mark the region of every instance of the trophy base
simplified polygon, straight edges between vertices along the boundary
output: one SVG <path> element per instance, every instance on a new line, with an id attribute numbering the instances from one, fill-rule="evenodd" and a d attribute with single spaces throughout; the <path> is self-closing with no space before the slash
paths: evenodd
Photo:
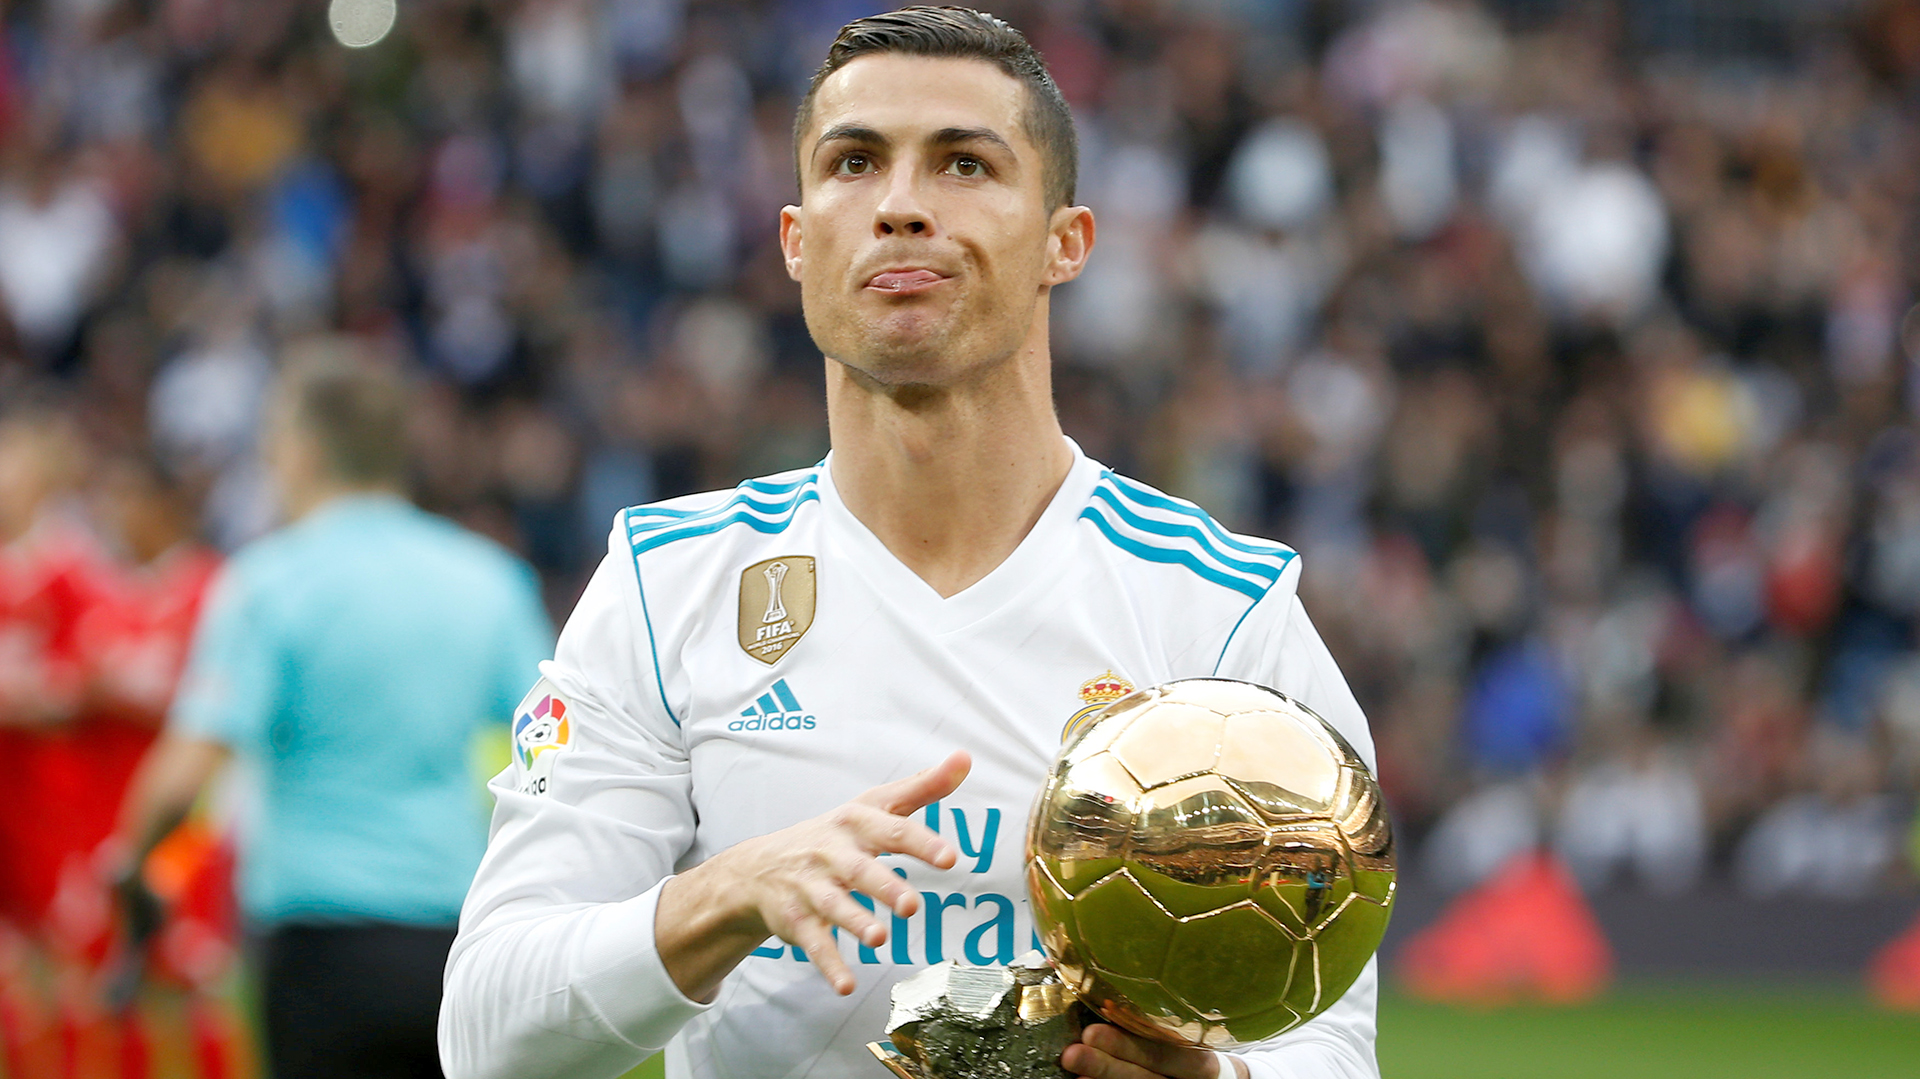
<path id="1" fill-rule="evenodd" d="M 900 1079 L 929 1079 L 921 1069 L 909 1058 L 899 1052 L 890 1041 L 869 1042 L 866 1046 L 879 1062 Z"/>
<path id="2" fill-rule="evenodd" d="M 964 967 L 950 961 L 922 971 L 894 986 L 887 1041 L 869 1043 L 869 1051 L 899 1079 L 1071 1079 L 1059 1063 L 1061 1055 L 1093 1017 L 1065 987 L 1042 956 L 1035 951 L 1005 967 Z"/>

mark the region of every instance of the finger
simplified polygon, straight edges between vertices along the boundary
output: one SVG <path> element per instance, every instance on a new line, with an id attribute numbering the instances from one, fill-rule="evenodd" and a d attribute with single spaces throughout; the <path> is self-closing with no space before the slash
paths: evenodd
<path id="1" fill-rule="evenodd" d="M 1073 1075 L 1093 1079 L 1161 1079 L 1138 1065 L 1114 1057 L 1083 1043 L 1073 1043 L 1062 1053 L 1061 1067 Z"/>
<path id="2" fill-rule="evenodd" d="M 835 821 L 852 832 L 866 854 L 892 853 L 906 854 L 941 868 L 949 868 L 958 861 L 958 853 L 951 843 L 932 830 L 910 818 L 891 814 L 871 806 L 855 802 L 840 807 Z"/>
<path id="3" fill-rule="evenodd" d="M 896 815 L 909 814 L 952 793 L 969 774 L 971 766 L 971 756 L 963 751 L 957 751 L 940 764 L 907 777 L 874 787 L 855 798 L 854 802 L 870 805 Z"/>
<path id="4" fill-rule="evenodd" d="M 873 947 L 885 942 L 887 930 L 871 911 L 853 900 L 849 894 L 836 886 L 825 889 L 814 897 L 815 908 L 825 920 L 851 932 L 864 946 Z"/>
<path id="5" fill-rule="evenodd" d="M 1163 1076 L 1173 1079 L 1217 1079 L 1219 1072 L 1218 1056 L 1210 1050 L 1168 1044 L 1137 1037 L 1109 1024 L 1092 1024 L 1081 1032 L 1082 1045 L 1117 1064 L 1130 1066 L 1145 1074 Z M 1136 1074 L 1123 1068 L 1109 1069 L 1100 1079 L 1120 1079 Z"/>
<path id="6" fill-rule="evenodd" d="M 819 918 L 807 918 L 796 923 L 790 930 L 789 943 L 803 950 L 837 994 L 844 996 L 851 994 L 856 987 L 856 982 L 840 953 L 827 923 Z"/>
<path id="7" fill-rule="evenodd" d="M 906 880 L 890 871 L 885 864 L 863 853 L 854 852 L 844 867 L 839 870 L 839 879 L 845 882 L 849 889 L 863 893 L 901 917 L 912 917 L 920 908 L 919 892 Z"/>

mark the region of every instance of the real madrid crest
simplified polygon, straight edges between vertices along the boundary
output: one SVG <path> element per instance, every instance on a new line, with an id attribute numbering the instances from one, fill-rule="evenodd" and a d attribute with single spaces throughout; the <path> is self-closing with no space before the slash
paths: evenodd
<path id="1" fill-rule="evenodd" d="M 804 636 L 814 620 L 817 594 L 815 559 L 810 556 L 783 556 L 755 563 L 742 571 L 739 598 L 738 640 L 748 656 L 770 666 L 774 664 Z"/>
<path id="2" fill-rule="evenodd" d="M 1109 669 L 1080 685 L 1079 695 L 1084 705 L 1070 717 L 1062 732 L 1062 743 L 1067 742 L 1093 716 L 1108 705 L 1132 693 L 1135 686 Z"/>

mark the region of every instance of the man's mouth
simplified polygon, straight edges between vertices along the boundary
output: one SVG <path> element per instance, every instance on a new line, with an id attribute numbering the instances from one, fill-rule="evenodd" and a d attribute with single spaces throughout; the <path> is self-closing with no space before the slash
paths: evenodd
<path id="1" fill-rule="evenodd" d="M 929 289 L 949 279 L 943 275 L 928 269 L 887 270 L 876 275 L 868 281 L 865 287 L 895 295 L 910 295 Z"/>

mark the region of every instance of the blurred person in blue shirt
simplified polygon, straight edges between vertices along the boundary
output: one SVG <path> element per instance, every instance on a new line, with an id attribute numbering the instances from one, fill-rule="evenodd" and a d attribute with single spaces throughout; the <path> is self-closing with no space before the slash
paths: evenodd
<path id="1" fill-rule="evenodd" d="M 124 883 L 227 763 L 237 758 L 252 790 L 240 835 L 239 900 L 249 925 L 261 985 L 267 1056 L 276 1079 L 439 1075 L 434 1032 L 444 965 L 463 899 L 486 844 L 486 816 L 470 764 L 474 739 L 490 724 L 504 722 L 539 661 L 552 655 L 551 627 L 530 568 L 494 543 L 415 507 L 404 497 L 406 392 L 398 377 L 356 359 L 347 345 L 317 344 L 290 358 L 266 424 L 268 457 L 290 524 L 238 551 L 215 583 L 163 736 L 133 781 L 117 834 Z"/>

